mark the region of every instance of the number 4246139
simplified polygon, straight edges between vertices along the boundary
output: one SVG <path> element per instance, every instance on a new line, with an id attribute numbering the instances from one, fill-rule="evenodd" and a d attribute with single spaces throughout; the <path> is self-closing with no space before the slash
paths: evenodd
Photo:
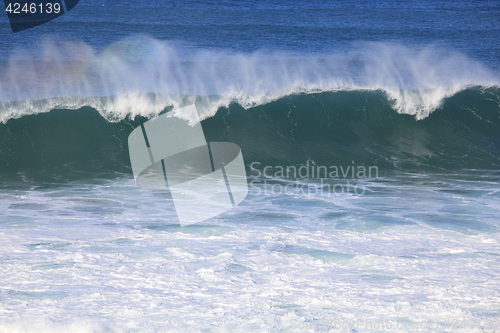
<path id="1" fill-rule="evenodd" d="M 10 14 L 22 14 L 20 13 L 29 14 L 27 13 L 34 14 L 49 14 L 53 13 L 58 14 L 61 10 L 61 3 L 52 3 L 48 2 L 46 3 L 39 3 L 41 4 L 33 3 L 25 3 L 22 5 L 19 3 L 9 3 L 6 8 L 6 12 Z"/>

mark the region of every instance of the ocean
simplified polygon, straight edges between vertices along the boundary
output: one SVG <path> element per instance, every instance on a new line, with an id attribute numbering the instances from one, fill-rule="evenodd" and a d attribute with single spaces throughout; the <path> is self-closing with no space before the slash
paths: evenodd
<path id="1" fill-rule="evenodd" d="M 81 0 L 75 8 L 51 22 L 13 34 L 6 14 L 0 16 L 0 332 L 500 332 L 500 7 L 497 1 L 354 1 L 181 1 Z M 249 194 L 233 208 L 201 222 L 182 226 L 170 190 L 137 187 L 131 165 L 129 134 L 163 114 L 194 122 L 192 116 L 178 110 L 194 104 L 207 142 L 232 142 L 241 148 Z M 193 204 L 192 211 L 204 209 Z"/>

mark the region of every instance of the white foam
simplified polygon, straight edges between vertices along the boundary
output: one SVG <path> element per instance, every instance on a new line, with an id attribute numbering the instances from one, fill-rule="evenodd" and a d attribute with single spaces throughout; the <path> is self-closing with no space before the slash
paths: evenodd
<path id="1" fill-rule="evenodd" d="M 464 55 L 456 52 L 448 51 L 433 45 L 419 48 L 384 42 L 352 44 L 349 49 L 325 54 L 311 54 L 301 55 L 272 51 L 262 51 L 251 53 L 237 53 L 224 50 L 199 49 L 173 42 L 140 36 L 127 38 L 111 45 L 103 51 L 98 51 L 83 42 L 75 41 L 57 42 L 51 39 L 44 39 L 32 50 L 15 50 L 0 71 L 0 121 L 33 113 L 46 112 L 57 107 L 73 109 L 86 105 L 96 108 L 108 119 L 121 119 L 128 116 L 157 114 L 169 106 L 177 106 L 195 101 L 195 96 L 204 96 L 197 99 L 202 118 L 211 117 L 218 108 L 236 102 L 247 108 L 294 93 L 365 89 L 386 91 L 399 113 L 412 114 L 421 120 L 440 105 L 444 99 L 469 86 L 499 86 L 498 74 Z"/>
<path id="2" fill-rule="evenodd" d="M 58 332 L 253 331 L 328 331 L 324 325 L 346 324 L 343 330 L 380 331 L 369 327 L 383 323 L 401 326 L 390 330 L 394 332 L 417 330 L 400 325 L 425 325 L 423 331 L 470 332 L 495 329 L 495 305 L 498 299 L 497 264 L 499 242 L 497 210 L 489 206 L 497 197 L 469 195 L 466 200 L 436 188 L 433 182 L 420 186 L 385 181 L 371 186 L 387 186 L 376 196 L 340 196 L 323 200 L 280 195 L 251 195 L 237 208 L 208 222 L 183 228 L 177 225 L 174 207 L 162 194 L 135 187 L 133 179 L 120 179 L 100 184 L 73 184 L 69 186 L 39 189 L 2 198 L 0 216 L 0 332 Z M 443 223 L 431 224 L 451 204 L 462 204 L 465 211 L 459 216 L 449 213 Z M 495 188 L 499 182 L 475 181 L 474 185 L 486 189 Z M 459 227 L 465 219 L 470 229 L 465 232 L 448 228 L 455 221 Z M 493 231 L 485 231 L 473 221 L 488 221 Z M 417 219 L 425 211 L 420 223 L 405 224 L 409 218 Z M 439 176 L 440 181 L 456 182 Z"/>

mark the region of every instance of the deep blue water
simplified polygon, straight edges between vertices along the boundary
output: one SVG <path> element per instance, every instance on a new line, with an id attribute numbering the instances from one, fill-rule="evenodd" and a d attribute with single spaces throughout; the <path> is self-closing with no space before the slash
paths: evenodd
<path id="1" fill-rule="evenodd" d="M 82 0 L 73 10 L 52 22 L 13 35 L 5 14 L 0 16 L 0 332 L 43 332 L 266 331 L 272 332 L 335 331 L 406 331 L 473 332 L 498 330 L 500 193 L 500 7 L 497 1 L 142 1 Z M 181 227 L 168 191 L 142 189 L 135 184 L 130 164 L 127 138 L 132 130 L 152 118 L 191 103 L 196 103 L 207 141 L 232 141 L 240 146 L 248 175 L 249 195 L 238 207 L 201 223 Z M 311 175 L 310 170 L 322 167 L 329 171 L 350 168 L 374 168 L 376 173 L 364 176 L 352 173 Z M 306 166 L 307 176 L 280 172 Z"/>
<path id="2" fill-rule="evenodd" d="M 395 41 L 408 45 L 421 45 L 436 44 L 455 49 L 498 69 L 500 31 L 499 22 L 499 7 L 497 1 L 436 1 L 432 0 L 403 2 L 399 1 L 282 1 L 278 2 L 260 1 L 142 1 L 82 0 L 72 12 L 48 24 L 15 35 L 10 33 L 5 14 L 1 18 L 2 51 L 3 58 L 16 46 L 30 46 L 46 34 L 55 34 L 73 39 L 78 39 L 100 49 L 132 34 L 145 34 L 156 38 L 180 41 L 193 44 L 202 48 L 222 48 L 245 52 L 267 49 L 286 50 L 299 53 L 326 52 L 348 47 L 350 43 L 361 41 Z"/>

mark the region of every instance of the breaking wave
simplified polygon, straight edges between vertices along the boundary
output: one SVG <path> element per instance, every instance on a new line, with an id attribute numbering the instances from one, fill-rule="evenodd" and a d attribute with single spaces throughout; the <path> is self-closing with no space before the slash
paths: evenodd
<path id="1" fill-rule="evenodd" d="M 247 166 L 257 161 L 264 165 L 300 165 L 308 161 L 321 165 L 376 165 L 382 170 L 419 171 L 423 170 L 442 171 L 473 169 L 500 170 L 500 89 L 476 86 L 463 90 L 444 100 L 436 110 L 423 120 L 416 120 L 414 116 L 397 113 L 386 93 L 380 90 L 362 90 L 292 94 L 255 107 L 233 103 L 226 107 L 220 107 L 215 115 L 202 121 L 207 141 L 231 141 L 240 145 Z M 86 106 L 75 110 L 55 109 L 47 113 L 29 115 L 0 124 L 0 175 L 54 179 L 71 179 L 85 177 L 113 176 L 117 172 L 131 174 L 127 143 L 128 136 L 133 129 L 149 119 L 143 116 L 128 117 L 118 121 L 109 121 L 93 107 Z"/>
<path id="2" fill-rule="evenodd" d="M 163 41 L 144 36 L 133 36 L 117 42 L 102 50 L 94 48 L 80 41 L 45 38 L 34 48 L 14 50 L 8 60 L 0 65 L 0 122 L 30 114 L 44 113 L 54 109 L 76 109 L 86 106 L 96 109 L 108 120 L 117 121 L 138 115 L 150 117 L 158 114 L 170 106 L 176 107 L 196 101 L 203 118 L 212 117 L 219 108 L 235 103 L 247 108 L 258 106 L 295 94 L 363 90 L 384 92 L 393 109 L 402 114 L 410 114 L 422 120 L 442 105 L 445 99 L 473 86 L 498 87 L 500 75 L 462 54 L 431 45 L 426 47 L 410 47 L 388 42 L 361 42 L 352 44 L 349 49 L 325 54 L 296 54 L 265 50 L 248 54 L 218 49 L 200 49 L 182 42 Z"/>

